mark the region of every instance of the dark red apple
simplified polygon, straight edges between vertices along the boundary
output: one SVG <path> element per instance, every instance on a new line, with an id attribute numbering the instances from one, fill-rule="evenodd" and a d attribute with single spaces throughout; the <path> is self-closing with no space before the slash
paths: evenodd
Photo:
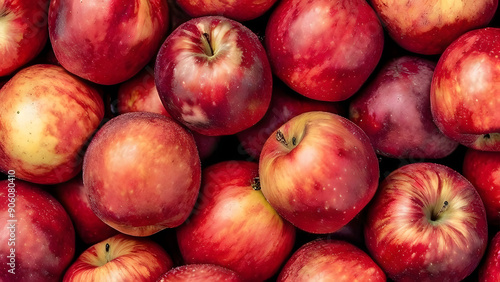
<path id="1" fill-rule="evenodd" d="M 170 118 L 155 113 L 136 112 L 119 115 L 107 122 L 96 134 L 92 140 L 84 157 L 83 172 L 83 181 L 91 208 L 97 216 L 107 224 L 123 233 L 135 236 L 148 236 L 164 229 L 179 226 L 187 219 L 192 210 L 199 192 L 201 177 L 201 166 L 194 138 L 187 130 Z"/>
<path id="2" fill-rule="evenodd" d="M 309 98 L 326 101 L 338 101 L 345 100 L 357 92 L 373 71 L 381 58 L 384 42 L 384 36 L 382 26 L 373 9 L 363 0 L 340 1 L 320 0 L 313 1 L 301 0 L 280 1 L 273 11 L 267 24 L 265 34 L 265 42 L 273 72 L 277 76 L 295 91 Z"/>
<path id="3" fill-rule="evenodd" d="M 420 159 L 427 158 L 434 159 L 443 158 L 451 154 L 458 146 L 457 142 L 446 137 L 438 128 L 433 120 L 430 107 L 430 89 L 435 63 L 419 57 L 403 56 L 392 60 L 385 64 L 370 83 L 357 94 L 351 102 L 349 108 L 349 119 L 360 126 L 368 136 L 377 153 L 384 156 L 394 158 L 415 158 Z"/>
<path id="4" fill-rule="evenodd" d="M 223 16 L 241 22 L 255 19 L 261 16 L 272 7 L 278 0 L 237 0 L 231 1 L 209 0 L 177 0 L 178 5 L 192 17 L 211 16 L 216 16 L 214 15 Z"/>
<path id="5" fill-rule="evenodd" d="M 483 261 L 478 271 L 478 281 L 485 282 L 493 282 L 500 281 L 500 267 L 499 269 L 500 261 L 500 232 L 497 232 L 489 243 L 488 248 Z"/>
<path id="6" fill-rule="evenodd" d="M 187 265 L 182 265 L 172 269 L 167 272 L 160 277 L 156 282 L 197 282 L 216 281 L 239 282 L 245 281 L 235 272 L 227 268 L 218 265 L 210 264 L 189 264 Z"/>
<path id="7" fill-rule="evenodd" d="M 265 199 L 259 187 L 258 180 L 258 164 L 253 162 L 239 161 L 225 161 L 209 166 L 203 170 L 203 179 L 198 202 L 191 216 L 184 224 L 177 228 L 177 238 L 180 251 L 186 264 L 216 264 L 230 269 L 236 272 L 246 281 L 262 281 L 271 277 L 278 272 L 281 265 L 288 256 L 294 246 L 295 238 L 295 228 L 289 223 L 281 218 Z"/>
<path id="8" fill-rule="evenodd" d="M 171 33 L 161 47 L 157 57 L 154 74 L 157 89 L 163 104 L 172 117 L 190 129 L 199 133 L 210 136 L 235 134 L 257 123 L 264 115 L 269 105 L 272 92 L 272 74 L 265 51 L 257 36 L 249 29 L 238 22 L 222 17 L 215 17 L 208 16 L 193 19 L 181 25 Z"/>
<path id="9" fill-rule="evenodd" d="M 485 251 L 488 241 L 488 228 L 485 209 L 482 200 L 473 185 L 458 172 L 446 166 L 434 163 L 413 163 L 396 169 L 384 179 L 368 209 L 365 225 L 365 240 L 367 249 L 376 262 L 380 265 L 389 278 L 395 281 L 460 281 L 470 275 L 477 267 Z"/>

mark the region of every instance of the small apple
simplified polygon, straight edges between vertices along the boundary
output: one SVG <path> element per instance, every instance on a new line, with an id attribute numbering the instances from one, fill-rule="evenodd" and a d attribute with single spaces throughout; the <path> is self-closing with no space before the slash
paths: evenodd
<path id="1" fill-rule="evenodd" d="M 104 116 L 104 102 L 98 90 L 83 80 L 71 74 L 60 66 L 39 64 L 25 68 L 15 74 L 0 90 L 0 171 L 5 172 L 12 170 L 16 170 L 16 177 L 30 182 L 42 184 L 54 184 L 63 182 L 72 178 L 81 171 L 83 157 L 83 153 L 88 142 L 92 135 L 97 129 Z"/>
<path id="2" fill-rule="evenodd" d="M 163 104 L 172 117 L 190 129 L 199 133 L 210 136 L 231 135 L 250 127 L 259 121 L 264 115 L 269 105 L 272 92 L 272 75 L 266 53 L 257 36 L 249 29 L 238 22 L 223 17 L 207 16 L 190 20 L 181 25 L 169 35 L 161 47 L 157 57 L 154 73 L 157 89 Z"/>
<path id="3" fill-rule="evenodd" d="M 368 251 L 390 279 L 397 281 L 460 281 L 470 275 L 478 265 L 485 251 L 488 240 L 488 228 L 485 209 L 480 197 L 473 185 L 458 172 L 446 166 L 435 163 L 413 163 L 396 169 L 384 179 L 368 209 L 365 225 L 365 240 Z"/>
<path id="4" fill-rule="evenodd" d="M 241 22 L 255 19 L 261 16 L 273 6 L 278 0 L 235 0 L 231 1 L 209 0 L 177 0 L 178 5 L 192 17 L 211 16 L 216 16 L 214 15 L 222 16 Z"/>
<path id="5" fill-rule="evenodd" d="M 499 269 L 500 261 L 500 232 L 497 232 L 489 243 L 484 259 L 478 270 L 478 281 L 485 282 L 493 282 L 500 281 L 500 267 Z"/>
<path id="6" fill-rule="evenodd" d="M 16 172 L 12 170 L 7 173 L 7 179 L 0 181 L 0 202 L 2 206 L 0 210 L 0 217 L 2 229 L 0 233 L 0 252 L 2 259 L 0 266 L 0 281 L 60 281 L 66 269 L 72 261 L 75 253 L 75 232 L 70 218 L 61 204 L 41 186 L 20 180 L 15 178 Z"/>
<path id="7" fill-rule="evenodd" d="M 322 0 L 311 1 L 303 0 L 280 1 L 271 14 L 265 30 L 265 43 L 273 73 L 294 90 L 307 97 L 318 100 L 329 101 L 340 101 L 345 100 L 357 92 L 373 71 L 381 58 L 384 42 L 384 35 L 382 26 L 374 11 L 365 0 L 338 1 Z"/>
<path id="8" fill-rule="evenodd" d="M 337 240 L 318 239 L 305 244 L 295 251 L 291 257 L 286 263 L 280 273 L 277 280 L 278 282 L 291 281 L 289 282 L 300 281 L 377 281 L 386 282 L 386 275 L 382 270 L 373 260 L 369 255 L 357 247 L 345 241 Z"/>
<path id="9" fill-rule="evenodd" d="M 302 230 L 312 233 L 330 233 L 338 230 L 354 218 L 368 203 L 374 195 L 378 185 L 379 175 L 378 159 L 372 146 L 366 134 L 357 126 L 349 120 L 336 114 L 326 112 L 312 111 L 295 116 L 284 124 L 271 135 L 265 143 L 260 156 L 259 167 L 259 173 L 262 192 L 273 208 L 287 220 Z"/>
<path id="10" fill-rule="evenodd" d="M 86 250 L 73 262 L 64 275 L 63 282 L 74 281 L 80 281 L 84 282 L 91 281 L 132 281 L 136 282 L 149 281 L 156 281 L 161 275 L 169 270 L 173 267 L 173 263 L 170 257 L 163 248 L 153 241 L 147 238 L 138 238 L 129 236 L 122 234 L 118 234 L 93 245 Z"/>
<path id="11" fill-rule="evenodd" d="M 239 282 L 245 281 L 235 272 L 227 268 L 218 265 L 210 264 L 190 264 L 188 265 L 183 265 L 173 268 L 161 276 L 156 282 L 197 282 L 216 281 Z"/>
<path id="12" fill-rule="evenodd" d="M 470 31 L 461 36 L 447 47 L 439 59 L 433 75 L 430 98 L 431 102 L 431 111 L 437 126 L 446 136 L 470 148 L 487 151 L 500 151 L 500 101 L 497 97 L 500 87 L 498 80 L 500 76 L 500 28 L 489 27 Z"/>
<path id="13" fill-rule="evenodd" d="M 357 94 L 351 102 L 349 108 L 349 119 L 360 126 L 368 136 L 374 148 L 379 155 L 394 158 L 427 158 L 434 159 L 443 158 L 451 154 L 458 147 L 458 142 L 450 139 L 443 134 L 434 123 L 430 107 L 430 89 L 435 63 L 423 58 L 411 56 L 403 56 L 392 60 L 385 64 L 370 83 Z"/>
<path id="14" fill-rule="evenodd" d="M 295 228 L 289 223 L 281 218 L 266 200 L 259 189 L 258 178 L 258 163 L 243 161 L 225 161 L 209 166 L 202 171 L 203 179 L 199 199 L 189 219 L 182 225 L 177 228 L 177 239 L 180 251 L 186 264 L 216 264 L 230 269 L 236 272 L 246 281 L 262 281 L 271 277 L 278 272 L 280 267 L 291 251 L 295 242 Z"/>
<path id="15" fill-rule="evenodd" d="M 164 229 L 176 227 L 186 220 L 192 210 L 199 192 L 201 177 L 201 166 L 195 142 L 192 136 L 187 130 L 170 118 L 155 113 L 141 112 L 121 114 L 104 124 L 92 140 L 84 157 L 83 170 L 83 182 L 91 208 L 97 216 L 107 224 L 125 234 L 136 236 L 148 236 Z"/>

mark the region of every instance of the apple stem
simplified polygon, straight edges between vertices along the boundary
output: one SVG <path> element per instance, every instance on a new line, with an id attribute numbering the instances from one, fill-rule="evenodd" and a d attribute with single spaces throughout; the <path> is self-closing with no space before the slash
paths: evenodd
<path id="1" fill-rule="evenodd" d="M 276 140 L 286 146 L 288 146 L 288 143 L 287 143 L 285 138 L 283 134 L 279 129 L 276 134 Z"/>
<path id="2" fill-rule="evenodd" d="M 448 201 L 444 201 L 443 205 L 437 214 L 435 215 L 433 220 L 437 220 L 437 219 L 441 213 L 442 214 L 445 211 L 447 210 L 449 202 L 448 204 Z"/>
<path id="3" fill-rule="evenodd" d="M 203 33 L 203 35 L 206 40 L 205 42 L 208 47 L 207 49 L 209 49 L 210 53 L 209 55 L 211 56 L 215 55 L 214 54 L 212 47 L 210 43 L 210 37 L 208 33 Z"/>
<path id="4" fill-rule="evenodd" d="M 110 252 L 110 247 L 109 243 L 106 243 L 105 247 L 106 255 L 106 261 L 109 262 L 110 260 L 110 254 L 109 250 Z"/>
<path id="5" fill-rule="evenodd" d="M 260 178 L 259 177 L 255 177 L 254 179 L 253 177 L 253 181 L 251 185 L 251 186 L 253 190 L 261 190 L 260 182 Z"/>

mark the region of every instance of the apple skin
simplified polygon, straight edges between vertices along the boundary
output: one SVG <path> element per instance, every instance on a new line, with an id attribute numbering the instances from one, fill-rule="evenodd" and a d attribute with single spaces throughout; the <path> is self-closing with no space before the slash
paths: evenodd
<path id="1" fill-rule="evenodd" d="M 264 115 L 270 103 L 272 92 L 272 74 L 265 50 L 258 38 L 252 31 L 238 22 L 222 17 L 212 16 L 191 19 L 184 23 L 171 33 L 160 48 L 155 65 L 155 81 L 160 98 L 163 104 L 172 117 L 193 131 L 210 136 L 231 135 L 250 127 L 259 121 Z"/>
<path id="2" fill-rule="evenodd" d="M 42 184 L 54 184 L 63 182 L 72 178 L 81 171 L 84 150 L 89 139 L 98 127 L 104 116 L 104 102 L 96 88 L 58 66 L 52 65 L 35 65 L 23 69 L 14 75 L 0 90 L 0 157 L 0 171 L 5 172 L 11 169 L 16 170 L 16 177 L 30 182 Z"/>
<path id="3" fill-rule="evenodd" d="M 91 208 L 97 216 L 107 224 L 125 234 L 136 236 L 148 236 L 164 229 L 176 227 L 186 220 L 193 208 L 199 191 L 201 178 L 201 164 L 193 137 L 187 130 L 173 120 L 157 113 L 136 112 L 119 115 L 107 122 L 96 134 L 92 140 L 84 157 L 83 172 L 83 181 Z"/>
<path id="4" fill-rule="evenodd" d="M 262 150 L 259 162 L 259 172 L 262 191 L 265 197 L 278 213 L 297 227 L 311 233 L 330 233 L 338 230 L 354 218 L 368 203 L 374 195 L 378 185 L 379 175 L 379 168 L 377 156 L 366 134 L 350 120 L 335 114 L 326 112 L 314 111 L 301 114 L 291 119 L 284 124 L 269 137 Z"/>
<path id="5" fill-rule="evenodd" d="M 169 13 L 167 1 L 163 0 L 118 1 L 110 0 L 96 2 L 75 0 L 55 0 L 50 2 L 48 21 L 49 37 L 56 57 L 60 64 L 69 71 L 83 78 L 98 84 L 110 85 L 122 82 L 130 78 L 146 66 L 156 53 L 168 30 L 169 20 Z"/>
<path id="6" fill-rule="evenodd" d="M 55 185 L 53 190 L 50 191 L 62 205 L 68 213 L 74 225 L 77 236 L 87 245 L 92 245 L 117 234 L 118 231 L 110 227 L 95 215 L 91 208 L 85 191 L 81 174 L 80 174 L 69 181 Z"/>
<path id="7" fill-rule="evenodd" d="M 0 4 L 0 33 L 2 34 L 0 46 L 0 77 L 12 74 L 37 56 L 43 49 L 48 39 L 47 20 L 47 15 L 49 4 L 49 0 L 3 0 Z"/>
<path id="8" fill-rule="evenodd" d="M 295 251 L 291 257 L 286 263 L 280 273 L 277 280 L 278 282 L 293 281 L 376 281 L 386 282 L 386 276 L 382 270 L 373 260 L 369 255 L 357 247 L 344 241 L 338 240 L 317 239 L 302 245 L 299 249 Z"/>
<path id="9" fill-rule="evenodd" d="M 492 227 L 499 228 L 500 226 L 500 152 L 490 152 L 480 151 L 472 149 L 468 149 L 465 154 L 463 161 L 462 173 L 475 187 L 482 199 L 487 213 L 488 222 Z"/>
<path id="10" fill-rule="evenodd" d="M 0 217 L 3 229 L 0 233 L 0 251 L 3 261 L 0 266 L 0 281 L 60 281 L 66 269 L 72 261 L 75 253 L 75 232 L 70 218 L 61 204 L 41 186 L 14 178 L 9 175 L 9 179 L 0 181 L 0 202 L 3 207 L 0 212 Z M 8 272 L 11 268 L 8 264 L 11 260 L 6 257 L 11 255 L 11 248 L 15 249 L 15 275 Z M 10 217 L 8 206 L 10 199 L 14 199 L 14 217 Z M 15 230 L 8 230 L 10 226 L 9 220 L 15 220 Z M 14 231 L 15 236 L 13 240 L 10 240 L 11 231 Z M 10 192 L 14 193 L 14 197 L 9 196 Z M 11 191 L 13 185 L 15 192 Z"/>
<path id="11" fill-rule="evenodd" d="M 500 72 L 500 28 L 484 28 L 467 32 L 449 45 L 440 57 L 434 72 L 431 87 L 431 111 L 438 128 L 448 137 L 470 148 L 487 151 L 500 151 L 500 114 L 498 110 L 500 106 L 500 100 L 495 96 L 500 90 L 498 79 Z"/>
<path id="12" fill-rule="evenodd" d="M 258 160 L 263 146 L 265 142 L 273 132 L 277 129 L 284 123 L 293 117 L 305 112 L 312 111 L 325 111 L 343 115 L 345 111 L 344 106 L 339 103 L 333 102 L 328 102 L 313 100 L 305 97 L 295 92 L 278 80 L 273 83 L 273 93 L 269 107 L 264 117 L 257 123 L 253 126 L 236 134 L 242 148 L 253 158 Z"/>
<path id="13" fill-rule="evenodd" d="M 222 16 L 241 22 L 252 20 L 263 15 L 267 11 L 278 1 L 276 0 L 240 0 L 232 1 L 210 0 L 177 0 L 178 5 L 192 17 L 211 16 Z"/>
<path id="14" fill-rule="evenodd" d="M 177 238 L 180 251 L 186 264 L 216 264 L 230 269 L 238 273 L 246 281 L 261 281 L 269 278 L 278 272 L 281 265 L 289 255 L 295 243 L 295 228 L 289 223 L 282 219 L 268 203 L 255 183 L 255 179 L 258 175 L 258 163 L 243 161 L 225 161 L 209 166 L 203 170 L 203 179 L 198 202 L 191 216 L 184 224 L 177 228 Z"/>
<path id="15" fill-rule="evenodd" d="M 239 282 L 245 281 L 235 272 L 227 268 L 218 265 L 210 264 L 191 264 L 187 265 L 182 265 L 174 268 L 170 270 L 161 276 L 156 282 L 197 282 L 216 281 Z"/>
<path id="16" fill-rule="evenodd" d="M 162 247 L 153 241 L 147 238 L 140 238 L 129 236 L 122 234 L 118 234 L 93 245 L 86 250 L 73 262 L 64 275 L 63 282 L 70 281 L 118 281 L 122 282 L 129 281 L 156 281 L 161 275 L 169 270 L 173 267 L 172 259 Z"/>
<path id="17" fill-rule="evenodd" d="M 382 26 L 376 14 L 366 1 L 361 0 L 341 1 L 319 0 L 315 1 L 297 0 L 281 1 L 273 11 L 267 24 L 265 32 L 265 43 L 273 73 L 294 90 L 307 97 L 318 100 L 329 101 L 340 101 L 345 100 L 354 94 L 368 78 L 375 68 L 381 58 L 384 42 L 384 36 Z"/>
<path id="18" fill-rule="evenodd" d="M 500 270 L 498 266 L 500 265 L 500 232 L 497 232 L 493 237 L 489 243 L 487 250 L 481 265 L 479 266 L 478 275 L 478 281 L 485 282 L 494 282 L 500 280 Z"/>
<path id="19" fill-rule="evenodd" d="M 470 275 L 478 265 L 485 251 L 488 241 L 488 229 L 485 209 L 480 197 L 473 185 L 464 177 L 456 171 L 446 166 L 434 163 L 413 163 L 396 169 L 384 179 L 368 209 L 365 225 L 365 242 L 369 253 L 391 279 L 397 281 L 459 281 Z"/>
<path id="20" fill-rule="evenodd" d="M 470 30 L 485 27 L 492 20 L 498 5 L 498 0 L 487 0 L 465 1 L 458 3 L 456 1 L 442 0 L 427 1 L 425 0 L 407 1 L 381 0 L 369 0 L 373 8 L 377 13 L 385 28 L 392 39 L 405 49 L 415 53 L 427 55 L 441 54 L 446 48 L 450 44 L 460 36 Z"/>
<path id="21" fill-rule="evenodd" d="M 120 114 L 130 112 L 136 112 L 141 111 L 157 113 L 168 117 L 172 117 L 166 110 L 161 101 L 155 84 L 153 68 L 148 66 L 132 78 L 121 84 L 118 89 L 117 100 L 117 109 Z M 218 144 L 220 139 L 220 136 L 208 136 L 195 132 L 191 132 L 196 142 L 199 153 L 201 159 L 205 159 L 212 155 Z"/>
<path id="22" fill-rule="evenodd" d="M 385 64 L 370 83 L 357 94 L 349 105 L 349 119 L 361 127 L 368 136 L 377 154 L 387 157 L 396 158 L 415 158 L 420 159 L 427 158 L 434 159 L 443 158 L 451 154 L 458 147 L 458 142 L 454 141 L 443 135 L 434 122 L 430 108 L 430 89 L 435 63 L 423 58 L 411 56 L 403 56 L 394 59 Z"/>

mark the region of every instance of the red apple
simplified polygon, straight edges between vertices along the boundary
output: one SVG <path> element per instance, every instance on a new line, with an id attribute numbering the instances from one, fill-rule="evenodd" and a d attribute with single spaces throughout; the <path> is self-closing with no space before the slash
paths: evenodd
<path id="1" fill-rule="evenodd" d="M 378 185 L 379 175 L 378 159 L 372 146 L 366 134 L 352 122 L 345 118 L 335 114 L 326 112 L 313 111 L 301 114 L 289 120 L 273 133 L 265 143 L 261 153 L 259 164 L 259 170 L 262 192 L 271 205 L 281 215 L 297 227 L 311 233 L 330 233 L 336 231 L 345 225 L 357 215 L 368 203 L 374 195 Z"/>
<path id="2" fill-rule="evenodd" d="M 0 171 L 6 172 L 12 169 L 16 171 L 16 177 L 35 183 L 46 184 L 52 184 L 64 182 L 72 178 L 81 171 L 84 150 L 88 140 L 98 127 L 104 116 L 104 105 L 103 100 L 98 91 L 84 81 L 69 73 L 61 67 L 53 65 L 34 65 L 21 70 L 6 83 L 0 90 L 0 146 Z"/>
<path id="3" fill-rule="evenodd" d="M 218 15 L 242 22 L 243 21 L 247 21 L 255 19 L 261 16 L 272 7 L 278 0 L 239 0 L 231 1 L 209 0 L 177 0 L 178 5 L 192 17 L 211 16 Z"/>
<path id="4" fill-rule="evenodd" d="M 149 239 L 145 238 L 137 238 L 121 234 L 119 234 L 95 244 L 83 252 L 73 264 L 69 267 L 64 276 L 63 281 L 80 281 L 84 282 L 91 281 L 132 281 L 136 282 L 147 281 L 156 281 L 164 273 L 171 269 L 173 265 L 171 258 L 161 246 Z"/>
<path id="5" fill-rule="evenodd" d="M 314 99 L 328 101 L 338 101 L 345 100 L 354 94 L 364 83 L 375 68 L 381 58 L 384 41 L 383 29 L 373 9 L 363 0 L 340 1 L 320 0 L 313 1 L 299 0 L 280 1 L 278 6 L 274 9 L 267 24 L 265 35 L 265 42 L 273 73 L 293 89 L 304 96 Z"/>
<path id="6" fill-rule="evenodd" d="M 445 0 L 435 0 L 431 1 L 423 0 L 404 1 L 382 0 L 370 0 L 373 7 L 378 14 L 388 33 L 394 41 L 404 48 L 412 52 L 429 55 L 442 53 L 449 44 L 467 31 L 485 26 L 490 22 L 494 15 L 498 5 L 498 0 L 453 1 Z"/>
<path id="7" fill-rule="evenodd" d="M 0 234 L 0 252 L 2 259 L 0 266 L 0 281 L 59 281 L 72 261 L 75 253 L 75 232 L 70 218 L 58 201 L 40 186 L 31 183 L 16 179 L 17 173 L 12 170 L 7 173 L 7 180 L 0 181 L 0 201 L 2 208 L 0 212 L 0 219 L 2 223 L 2 230 Z"/>
<path id="8" fill-rule="evenodd" d="M 261 281 L 269 278 L 276 274 L 294 246 L 295 238 L 295 228 L 289 223 L 282 219 L 268 203 L 259 189 L 258 178 L 258 164 L 253 162 L 239 161 L 225 161 L 209 166 L 203 170 L 203 179 L 198 202 L 191 216 L 184 224 L 177 228 L 177 238 L 181 254 L 186 264 L 216 264 L 230 269 L 236 272 L 246 281 Z"/>
<path id="9" fill-rule="evenodd" d="M 158 94 L 154 79 L 153 67 L 146 67 L 134 77 L 121 84 L 118 89 L 117 100 L 117 109 L 119 113 L 143 111 L 157 113 L 169 117 L 171 117 L 163 105 Z M 219 142 L 220 136 L 207 136 L 196 132 L 192 132 L 196 142 L 199 153 L 201 159 L 206 159 L 213 153 Z"/>
<path id="10" fill-rule="evenodd" d="M 38 55 L 43 49 L 48 38 L 47 21 L 47 15 L 49 4 L 49 0 L 1 0 L 0 5 L 0 77 L 11 74 L 23 66 Z"/>
<path id="11" fill-rule="evenodd" d="M 484 203 L 489 224 L 497 228 L 500 227 L 500 152 L 487 152 L 470 149 L 468 149 L 463 160 L 463 174 L 475 187 Z"/>
<path id="12" fill-rule="evenodd" d="M 57 200 L 61 203 L 68 213 L 74 225 L 76 233 L 85 244 L 92 245 L 117 234 L 118 231 L 110 227 L 97 217 L 91 209 L 87 196 L 85 193 L 83 182 L 81 175 L 79 175 L 68 181 L 57 185 L 53 188 L 53 193 Z"/>
<path id="13" fill-rule="evenodd" d="M 235 134 L 257 123 L 264 115 L 269 105 L 272 91 L 272 75 L 265 51 L 257 36 L 249 29 L 238 22 L 222 17 L 209 17 L 194 18 L 180 26 L 170 34 L 160 49 L 155 66 L 155 80 L 158 92 L 165 107 L 172 117 L 192 130 L 202 134 L 211 136 Z"/>
<path id="14" fill-rule="evenodd" d="M 167 0 L 147 0 L 141 1 L 125 0 L 88 1 L 74 0 L 55 0 L 50 3 L 48 19 L 49 36 L 55 55 L 60 64 L 69 71 L 81 77 L 96 83 L 108 85 L 120 83 L 130 78 L 146 66 L 156 53 L 168 30 L 169 18 Z"/>
<path id="15" fill-rule="evenodd" d="M 478 275 L 478 281 L 485 282 L 493 282 L 500 281 L 500 267 L 499 269 L 500 261 L 500 232 L 497 232 L 492 239 L 489 244 L 483 261 L 479 268 Z"/>
<path id="16" fill-rule="evenodd" d="M 293 117 L 302 113 L 310 111 L 325 111 L 340 114 L 344 114 L 344 108 L 341 104 L 333 102 L 326 102 L 309 99 L 296 93 L 278 81 L 273 84 L 273 92 L 270 105 L 264 117 L 258 123 L 251 127 L 236 134 L 243 149 L 253 158 L 258 160 L 263 146 L 270 135 L 284 123 Z"/>
<path id="17" fill-rule="evenodd" d="M 173 228 L 183 223 L 192 211 L 199 191 L 201 178 L 201 166 L 194 139 L 189 132 L 173 120 L 159 114 L 143 112 L 121 114 L 107 122 L 96 134 L 92 140 L 84 157 L 83 172 L 83 181 L 91 208 L 97 216 L 107 224 L 123 233 L 135 236 L 148 236 L 166 228 Z"/>
<path id="18" fill-rule="evenodd" d="M 368 209 L 365 230 L 365 242 L 370 254 L 392 280 L 399 281 L 459 281 L 470 275 L 478 265 L 485 251 L 488 240 L 488 229 L 485 209 L 480 197 L 472 184 L 458 172 L 446 166 L 434 163 L 413 163 L 396 169 L 384 179 Z"/>
<path id="19" fill-rule="evenodd" d="M 498 80 L 500 76 L 500 28 L 485 28 L 467 32 L 451 44 L 442 54 L 435 69 L 431 86 L 431 111 L 435 121 L 440 130 L 451 139 L 455 140 L 468 147 L 479 150 L 492 151 L 500 151 L 500 101 L 497 97 L 500 87 Z"/>
<path id="20" fill-rule="evenodd" d="M 442 134 L 434 122 L 430 108 L 430 89 L 435 63 L 419 57 L 403 56 L 392 60 L 385 64 L 370 83 L 351 101 L 349 108 L 349 119 L 360 126 L 368 136 L 377 153 L 386 157 L 399 158 L 429 158 L 434 159 L 443 158 L 451 154 L 457 148 L 458 143 Z"/>
<path id="21" fill-rule="evenodd" d="M 369 255 L 352 244 L 339 240 L 331 240 L 319 239 L 307 243 L 299 248 L 286 263 L 280 273 L 277 281 L 281 282 L 288 281 L 344 281 L 348 282 L 355 281 L 377 281 L 386 282 L 386 276 L 382 270 L 372 259 Z"/>
<path id="22" fill-rule="evenodd" d="M 156 282 L 199 282 L 214 281 L 243 282 L 244 280 L 235 272 L 227 268 L 218 265 L 210 264 L 191 264 L 179 266 L 170 270 L 161 276 Z"/>

